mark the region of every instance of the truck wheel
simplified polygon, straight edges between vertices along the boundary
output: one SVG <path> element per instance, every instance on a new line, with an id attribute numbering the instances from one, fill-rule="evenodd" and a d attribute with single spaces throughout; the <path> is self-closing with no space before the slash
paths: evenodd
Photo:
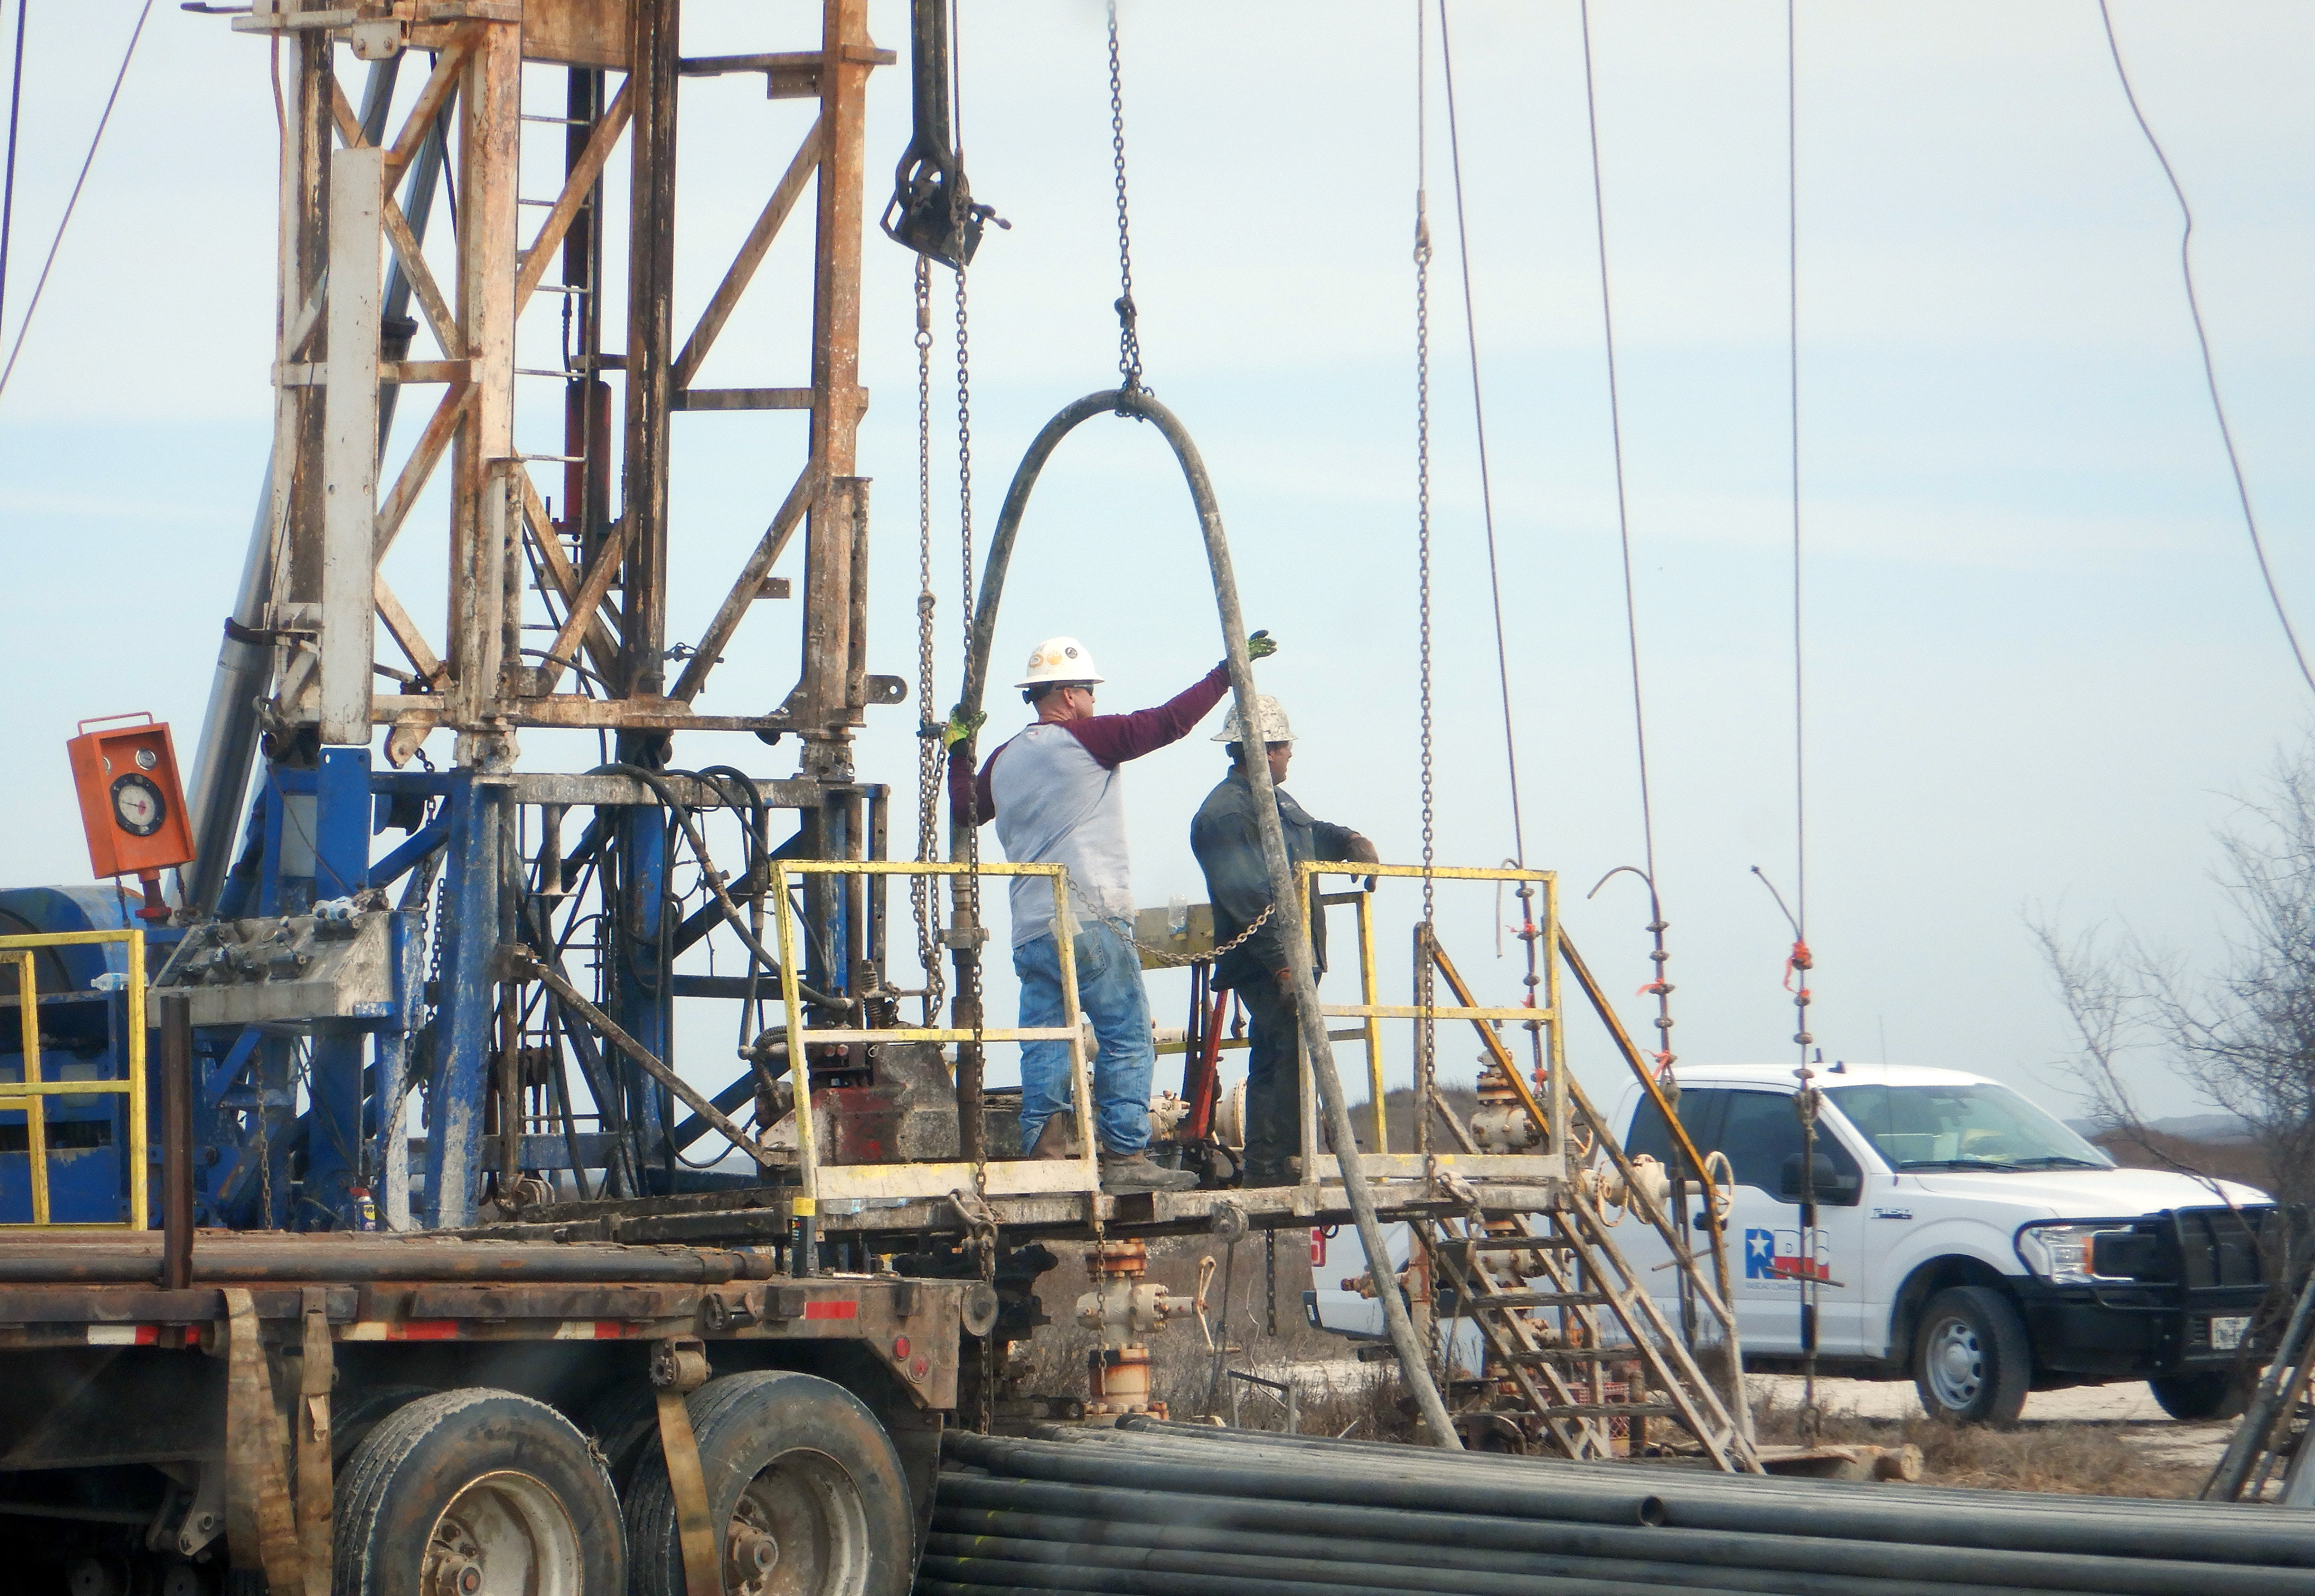
<path id="1" fill-rule="evenodd" d="M 602 1466 L 570 1423 L 542 1403 L 501 1389 L 470 1388 L 417 1397 L 378 1423 L 356 1450 L 337 1490 L 333 1591 L 346 1596 L 615 1596 L 625 1589 L 625 1561 L 616 1500 Z"/>
<path id="2" fill-rule="evenodd" d="M 2231 1369 L 2151 1379 L 2148 1383 L 2158 1404 L 2172 1419 L 2186 1422 L 2227 1420 L 2241 1415 L 2247 1403 L 2248 1380 Z"/>
<path id="3" fill-rule="evenodd" d="M 1922 1312 L 1913 1355 L 1914 1380 L 1921 1405 L 1931 1417 L 1952 1423 L 2007 1426 L 2016 1422 L 2022 1409 L 2031 1379 L 2031 1347 L 2018 1313 L 2005 1297 L 1991 1288 L 1972 1286 L 1948 1289 L 1933 1296 Z"/>
<path id="4" fill-rule="evenodd" d="M 713 1379 L 687 1399 L 709 1497 L 724 1590 L 736 1596 L 900 1596 L 909 1589 L 916 1536 L 909 1495 L 896 1450 L 871 1411 L 848 1391 L 829 1380 L 794 1371 L 754 1371 Z M 635 1596 L 684 1596 L 685 1587 L 672 1495 L 663 1454 L 655 1444 L 638 1460 L 626 1507 Z"/>
<path id="5" fill-rule="evenodd" d="M 331 1432 L 333 1471 L 342 1475 L 353 1452 L 378 1423 L 413 1400 L 435 1394 L 437 1388 L 414 1384 L 365 1387 L 333 1400 L 331 1416 Z"/>

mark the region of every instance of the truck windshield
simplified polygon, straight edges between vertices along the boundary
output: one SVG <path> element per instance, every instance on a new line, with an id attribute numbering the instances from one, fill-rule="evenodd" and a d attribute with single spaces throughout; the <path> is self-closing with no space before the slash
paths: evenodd
<path id="1" fill-rule="evenodd" d="M 2108 1168 L 2113 1160 L 2053 1117 L 2009 1089 L 1991 1082 L 1895 1086 L 1861 1084 L 1828 1088 L 1825 1094 L 1858 1130 L 1867 1138 L 1893 1170 Z"/>

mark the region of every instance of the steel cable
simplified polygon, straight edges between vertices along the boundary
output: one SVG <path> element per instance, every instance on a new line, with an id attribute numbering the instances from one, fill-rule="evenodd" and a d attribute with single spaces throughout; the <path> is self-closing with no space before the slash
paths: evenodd
<path id="1" fill-rule="evenodd" d="M 2099 0 L 2100 16 L 2120 85 L 2135 121 L 2156 158 L 2178 203 L 2183 221 L 2179 249 L 2182 279 L 2212 404 L 2248 533 L 2266 590 L 2303 679 L 2315 689 L 2315 677 L 2288 614 L 2271 568 L 2215 374 L 2214 359 L 2200 307 L 2191 255 L 2195 219 L 2188 200 L 2167 155 L 2141 107 L 2121 53 L 2107 1 Z"/>
<path id="2" fill-rule="evenodd" d="M 84 158 L 23 315 L 19 323 L 16 336 L 4 368 L 0 368 L 0 394 L 4 394 L 20 356 L 33 317 L 102 138 L 150 12 L 152 0 L 145 0 Z M 12 190 L 14 111 L 13 93 L 12 89 L 10 176 Z"/>
<path id="3" fill-rule="evenodd" d="M 13 208 L 15 180 L 22 87 L 29 0 L 20 0 L 13 49 L 4 160 L 4 177 L 0 177 L 0 326 L 4 326 L 5 290 L 13 227 Z"/>

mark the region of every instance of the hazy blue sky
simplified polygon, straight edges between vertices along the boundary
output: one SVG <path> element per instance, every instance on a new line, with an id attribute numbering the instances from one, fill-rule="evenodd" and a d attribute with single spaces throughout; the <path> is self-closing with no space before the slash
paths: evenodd
<path id="1" fill-rule="evenodd" d="M 2078 927 L 2120 918 L 2204 961 L 2224 923 L 2209 834 L 2307 714 L 2242 537 L 2180 294 L 2174 205 L 2120 95 L 2093 3 L 1806 4 L 1799 9 L 1800 332 L 1809 661 L 1810 927 L 1826 1053 L 1980 1068 L 2057 1101 L 2062 1022 L 2027 930 L 2036 909 Z M 1292 791 L 1406 860 L 1417 852 L 1413 477 L 1414 23 L 1409 4 L 1128 4 L 1124 44 L 1137 279 L 1149 383 L 1198 432 L 1228 519 L 1249 619 L 1285 640 L 1262 674 L 1304 737 Z M 1681 1052 L 1698 1062 L 1787 1055 L 1786 929 L 1748 865 L 1793 885 L 1783 6 L 1601 1 L 1592 13 L 1639 620 Z M 17 764 L 0 881 L 77 881 L 85 867 L 60 746 L 81 716 L 149 707 L 191 743 L 267 447 L 275 137 L 263 44 L 158 6 L 0 417 L 0 619 L 14 665 L 0 718 Z M 1640 847 L 1576 9 L 1556 3 L 1454 6 L 1462 148 L 1530 862 L 1564 871 L 1572 930 L 1619 993 L 1645 980 L 1645 903 L 1630 879 L 1581 895 Z M 2284 590 L 2315 627 L 2309 457 L 2315 265 L 2315 18 L 2302 5 L 2122 2 L 2115 14 L 2145 104 L 2199 210 L 2198 262 L 2217 358 Z M 1061 402 L 1114 381 L 1115 258 L 1100 7 L 962 0 L 963 118 L 975 191 L 1016 224 L 990 238 L 972 275 L 976 468 L 984 533 L 1021 446 Z M 1069 631 L 1098 653 L 1107 709 L 1155 702 L 1202 673 L 1220 650 L 1186 499 L 1156 437 L 1120 423 L 1092 426 L 1048 472 L 1008 592 L 998 660 Z M 1441 100 L 1433 82 L 1432 182 L 1441 856 L 1491 864 L 1511 852 Z M 912 675 L 916 445 L 908 255 L 871 234 L 865 304 L 864 471 L 877 478 L 874 669 Z M 695 636 L 800 462 L 802 421 L 768 416 L 679 418 L 675 636 Z M 136 12 L 125 0 L 32 12 L 9 336 Z M 810 116 L 737 80 L 687 83 L 678 320 L 688 325 Z M 1202 896 L 1184 831 L 1219 763 L 1204 732 L 1130 773 L 1140 897 Z M 783 242 L 701 381 L 728 386 L 803 382 L 803 233 Z M 772 705 L 794 681 L 794 619 L 777 615 L 741 635 L 704 706 Z M 688 51 L 796 48 L 805 9 L 693 0 Z M 936 462 L 945 696 L 956 683 L 953 458 Z M 906 137 L 907 84 L 893 70 L 873 89 L 871 206 Z M 1449 944 L 1497 992 L 1515 989 L 1477 899 L 1450 906 Z M 863 765 L 908 791 L 913 707 L 878 715 Z M 430 544 L 405 537 L 395 575 L 414 609 L 439 600 Z M 524 446 L 554 451 L 560 398 L 535 384 Z M 526 326 L 525 365 L 552 364 L 554 308 L 543 295 Z M 729 1073 L 722 1020 L 687 1064 L 711 1082 Z M 1406 913 L 1393 906 L 1382 944 L 1403 985 Z M 905 7 L 877 0 L 879 40 L 905 46 Z M 532 195 L 548 195 L 559 138 L 537 140 Z M 784 775 L 794 754 L 745 744 L 747 764 Z M 592 758 L 539 736 L 531 763 Z M 1180 1004 L 1177 976 L 1152 983 L 1162 1021 Z M 2184 1093 L 2151 1079 L 2157 1109 L 2189 1110 Z"/>

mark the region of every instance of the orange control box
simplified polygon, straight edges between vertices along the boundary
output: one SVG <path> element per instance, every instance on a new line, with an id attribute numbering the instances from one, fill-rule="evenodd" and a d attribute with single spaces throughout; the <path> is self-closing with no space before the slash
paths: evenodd
<path id="1" fill-rule="evenodd" d="M 67 744 L 94 872 L 99 878 L 124 875 L 146 876 L 191 862 L 194 856 L 169 728 L 146 714 L 141 723 L 90 731 L 93 721 L 80 722 L 80 733 Z M 98 720 L 128 720 L 129 716 L 109 716 Z"/>

